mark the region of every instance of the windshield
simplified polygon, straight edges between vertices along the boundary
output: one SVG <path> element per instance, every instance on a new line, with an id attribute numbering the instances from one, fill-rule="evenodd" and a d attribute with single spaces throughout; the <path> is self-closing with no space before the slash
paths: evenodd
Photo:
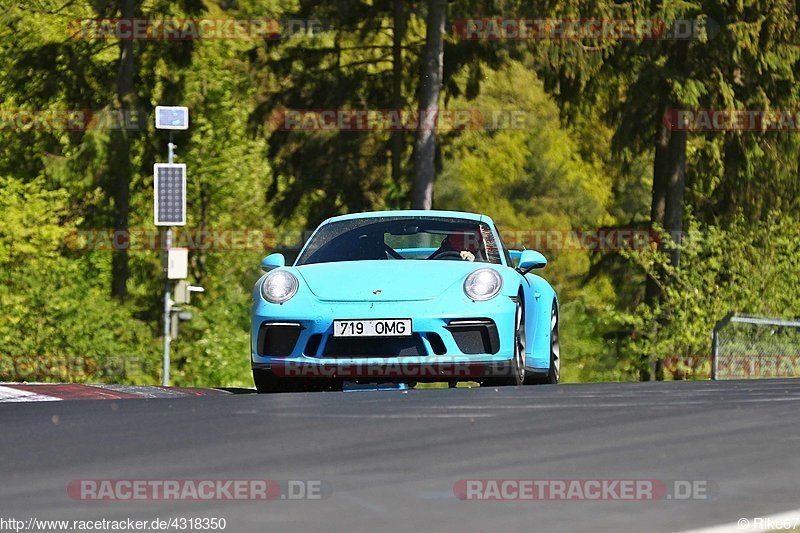
<path id="1" fill-rule="evenodd" d="M 296 262 L 296 266 L 320 263 L 369 260 L 457 260 L 501 264 L 501 252 L 487 223 L 466 219 L 443 217 L 372 217 L 331 222 L 321 227 L 312 237 L 306 248 Z"/>

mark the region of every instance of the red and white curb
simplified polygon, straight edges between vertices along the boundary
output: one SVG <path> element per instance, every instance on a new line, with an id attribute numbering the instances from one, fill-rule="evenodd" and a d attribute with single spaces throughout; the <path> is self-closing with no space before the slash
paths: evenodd
<path id="1" fill-rule="evenodd" d="M 218 389 L 210 389 L 146 386 L 71 384 L 31 384 L 5 383 L 0 385 L 0 403 L 7 402 L 29 402 L 75 400 L 110 400 L 154 398 L 172 398 L 214 396 L 229 394 L 229 392 Z"/>

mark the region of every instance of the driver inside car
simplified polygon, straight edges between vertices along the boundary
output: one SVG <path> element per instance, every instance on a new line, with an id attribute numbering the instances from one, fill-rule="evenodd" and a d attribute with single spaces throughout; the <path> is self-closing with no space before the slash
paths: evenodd
<path id="1" fill-rule="evenodd" d="M 474 262 L 476 258 L 476 254 L 480 253 L 480 242 L 478 236 L 471 232 L 449 234 L 443 241 L 440 246 L 428 259 L 436 259 L 445 254 L 451 255 L 458 254 L 462 260 Z"/>

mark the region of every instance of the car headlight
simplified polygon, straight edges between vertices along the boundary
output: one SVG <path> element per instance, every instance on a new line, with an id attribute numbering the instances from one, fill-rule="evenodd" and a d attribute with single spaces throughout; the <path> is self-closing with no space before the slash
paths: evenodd
<path id="1" fill-rule="evenodd" d="M 267 275 L 262 283 L 261 290 L 263 297 L 268 301 L 274 303 L 283 303 L 289 300 L 296 294 L 299 285 L 296 277 L 290 272 L 283 270 L 275 270 Z"/>
<path id="2" fill-rule="evenodd" d="M 467 296 L 473 300 L 479 301 L 483 301 L 491 299 L 498 295 L 502 287 L 502 278 L 495 270 L 487 268 L 481 268 L 471 273 L 466 279 L 464 285 L 464 291 Z"/>

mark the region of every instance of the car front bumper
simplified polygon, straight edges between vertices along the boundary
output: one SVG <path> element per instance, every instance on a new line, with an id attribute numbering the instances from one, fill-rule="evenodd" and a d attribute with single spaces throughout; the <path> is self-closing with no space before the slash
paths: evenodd
<path id="1" fill-rule="evenodd" d="M 420 381 L 466 380 L 509 375 L 514 349 L 515 298 L 500 295 L 486 302 L 474 302 L 466 298 L 456 301 L 441 299 L 421 301 L 386 302 L 327 302 L 308 297 L 282 305 L 271 304 L 261 300 L 256 301 L 253 308 L 251 336 L 251 362 L 253 368 L 286 377 L 305 378 L 378 379 Z M 412 337 L 351 338 L 333 337 L 333 320 L 338 319 L 393 319 L 410 318 L 412 322 Z"/>

